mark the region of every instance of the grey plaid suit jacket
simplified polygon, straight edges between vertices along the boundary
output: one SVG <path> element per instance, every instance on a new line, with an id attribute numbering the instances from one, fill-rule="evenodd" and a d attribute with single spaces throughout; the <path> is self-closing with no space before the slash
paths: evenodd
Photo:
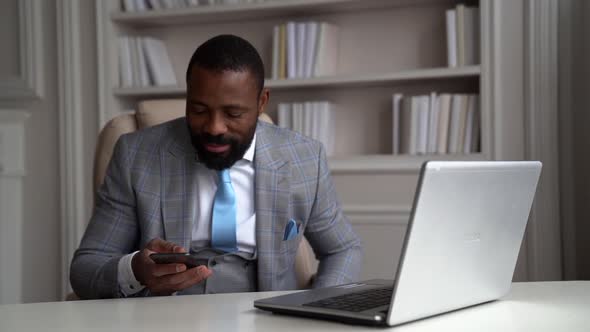
<path id="1" fill-rule="evenodd" d="M 70 280 L 75 293 L 82 298 L 104 298 L 121 296 L 117 279 L 118 262 L 122 256 L 144 247 L 152 238 L 159 237 L 189 248 L 193 226 L 192 207 L 198 194 L 195 184 L 195 153 L 191 144 L 185 117 L 123 136 L 117 143 L 103 183 L 97 194 L 93 215 L 71 263 Z M 303 233 L 310 243 L 320 263 L 313 287 L 321 287 L 356 281 L 361 271 L 362 250 L 360 242 L 341 210 L 330 175 L 322 144 L 296 133 L 260 121 L 256 128 L 257 137 L 255 151 L 255 190 L 258 291 L 296 289 L 294 258 Z M 289 240 L 283 241 L 285 227 L 291 218 L 300 225 L 299 235 Z M 137 296 L 148 295 L 149 292 L 140 292 Z"/>

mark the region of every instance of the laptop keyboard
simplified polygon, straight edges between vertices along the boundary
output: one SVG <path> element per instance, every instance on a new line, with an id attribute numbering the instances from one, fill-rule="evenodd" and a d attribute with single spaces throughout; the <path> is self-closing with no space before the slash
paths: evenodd
<path id="1" fill-rule="evenodd" d="M 325 308 L 355 312 L 359 312 L 381 306 L 390 304 L 393 288 L 378 288 L 364 291 L 341 295 L 303 304 L 305 306 Z"/>

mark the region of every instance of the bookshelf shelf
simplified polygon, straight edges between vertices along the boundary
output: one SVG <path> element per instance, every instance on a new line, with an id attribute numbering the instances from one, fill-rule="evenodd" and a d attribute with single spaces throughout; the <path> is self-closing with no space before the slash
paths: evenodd
<path id="1" fill-rule="evenodd" d="M 187 24 L 197 24 L 230 22 L 250 20 L 257 20 L 271 17 L 307 15 L 311 12 L 315 15 L 327 13 L 342 12 L 365 9 L 389 8 L 399 6 L 414 6 L 437 2 L 442 2 L 435 0 L 287 0 L 281 1 L 273 0 L 263 2 L 225 5 L 205 6 L 159 10 L 151 10 L 140 12 L 124 12 L 116 11 L 111 13 L 110 19 L 115 23 L 138 27 L 165 26 Z M 445 1 L 451 3 L 453 1 Z"/>
<path id="2" fill-rule="evenodd" d="M 421 69 L 382 74 L 356 75 L 347 75 L 306 79 L 270 80 L 266 80 L 265 86 L 274 90 L 285 90 L 309 88 L 365 87 L 370 86 L 380 86 L 402 82 L 411 81 L 446 79 L 457 78 L 478 77 L 481 72 L 480 66 L 469 66 L 460 68 L 443 68 Z M 114 88 L 114 95 L 121 97 L 146 97 L 151 96 L 155 97 L 162 96 L 182 96 L 185 92 L 185 88 L 176 86 L 163 86 L 161 87 Z"/>

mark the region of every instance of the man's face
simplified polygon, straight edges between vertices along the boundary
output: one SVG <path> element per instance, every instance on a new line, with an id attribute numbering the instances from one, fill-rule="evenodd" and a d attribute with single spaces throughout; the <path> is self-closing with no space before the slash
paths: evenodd
<path id="1" fill-rule="evenodd" d="M 213 71 L 194 66 L 191 70 L 187 86 L 186 116 L 193 146 L 196 150 L 200 161 L 204 163 L 208 168 L 220 170 L 231 167 L 235 162 L 241 159 L 250 146 L 255 133 L 258 115 L 263 112 L 268 101 L 269 93 L 265 88 L 260 95 L 253 75 L 248 71 Z"/>

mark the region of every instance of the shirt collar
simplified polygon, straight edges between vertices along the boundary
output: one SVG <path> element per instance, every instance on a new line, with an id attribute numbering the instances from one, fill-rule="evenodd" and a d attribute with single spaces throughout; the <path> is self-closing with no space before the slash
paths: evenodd
<path id="1" fill-rule="evenodd" d="M 250 146 L 246 152 L 245 153 L 243 157 L 246 161 L 253 162 L 255 153 L 256 139 L 256 133 L 255 133 Z"/>

